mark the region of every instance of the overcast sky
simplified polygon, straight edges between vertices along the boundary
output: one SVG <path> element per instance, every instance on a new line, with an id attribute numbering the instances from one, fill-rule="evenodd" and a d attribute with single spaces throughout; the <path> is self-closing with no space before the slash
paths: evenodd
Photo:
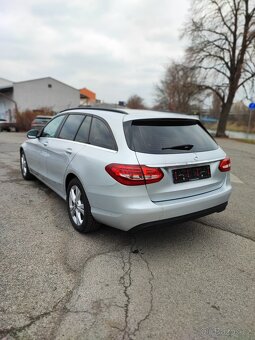
<path id="1" fill-rule="evenodd" d="M 172 58 L 180 58 L 183 54 L 184 42 L 179 40 L 180 30 L 188 14 L 189 0 L 52 0 L 1 0 L 0 19 L 0 77 L 14 81 L 18 81 L 50 76 L 77 88 L 86 87 L 97 93 L 97 98 L 114 103 L 120 100 L 127 100 L 130 95 L 137 94 L 144 98 L 147 104 L 153 104 L 154 87 L 162 75 L 165 67 Z"/>

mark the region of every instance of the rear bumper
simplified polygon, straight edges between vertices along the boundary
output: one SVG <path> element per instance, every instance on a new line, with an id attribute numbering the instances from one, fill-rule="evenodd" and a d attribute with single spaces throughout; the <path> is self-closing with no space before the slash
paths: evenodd
<path id="1" fill-rule="evenodd" d="M 101 210 L 99 207 L 91 209 L 93 215 L 96 220 L 102 223 L 122 230 L 127 231 L 136 227 L 141 228 L 152 225 L 163 223 L 183 221 L 183 220 L 192 219 L 210 214 L 215 212 L 219 212 L 225 209 L 232 190 L 230 182 L 227 180 L 223 186 L 219 189 L 203 194 L 186 198 L 154 203 L 148 197 L 148 195 L 139 197 L 107 197 L 107 202 Z"/>
<path id="2" fill-rule="evenodd" d="M 213 213 L 217 213 L 221 212 L 225 210 L 228 204 L 228 202 L 219 205 L 212 208 L 207 209 L 193 213 L 168 219 L 150 222 L 139 225 L 129 230 L 132 232 L 138 231 L 143 229 L 157 225 L 161 225 L 166 224 L 171 225 L 184 222 L 187 221 L 193 220 L 198 218 L 206 216 Z"/>

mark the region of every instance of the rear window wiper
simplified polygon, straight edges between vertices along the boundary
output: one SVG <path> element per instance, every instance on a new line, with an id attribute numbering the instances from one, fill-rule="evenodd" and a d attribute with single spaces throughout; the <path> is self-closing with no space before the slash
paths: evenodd
<path id="1" fill-rule="evenodd" d="M 170 149 L 177 150 L 191 150 L 194 146 L 195 145 L 187 144 L 183 144 L 185 145 L 180 145 L 169 147 L 163 147 L 162 150 L 166 150 Z"/>

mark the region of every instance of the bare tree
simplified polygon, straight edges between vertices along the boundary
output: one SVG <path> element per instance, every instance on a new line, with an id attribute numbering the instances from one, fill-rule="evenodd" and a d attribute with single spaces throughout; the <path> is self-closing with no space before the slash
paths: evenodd
<path id="1" fill-rule="evenodd" d="M 161 109 L 177 112 L 183 112 L 187 113 L 191 112 L 194 105 L 198 100 L 198 96 L 200 89 L 197 84 L 196 72 L 192 69 L 183 63 L 178 63 L 174 61 L 166 68 L 164 77 L 156 87 L 156 108 Z"/>
<path id="2" fill-rule="evenodd" d="M 200 71 L 200 76 L 201 90 L 209 90 L 214 92 L 218 97 L 221 102 L 221 110 L 219 122 L 217 130 L 217 136 L 225 136 L 225 130 L 230 110 L 237 91 L 242 88 L 248 99 L 249 89 L 254 81 L 255 73 L 255 0 L 193 0 L 191 17 L 186 26 L 184 35 L 191 39 L 190 47 L 186 51 L 191 64 L 196 70 Z"/>
<path id="3" fill-rule="evenodd" d="M 141 96 L 135 95 L 131 95 L 133 96 L 130 96 L 128 100 L 126 105 L 128 108 L 137 109 L 144 109 L 146 108 L 144 102 L 143 98 L 139 97 Z"/>

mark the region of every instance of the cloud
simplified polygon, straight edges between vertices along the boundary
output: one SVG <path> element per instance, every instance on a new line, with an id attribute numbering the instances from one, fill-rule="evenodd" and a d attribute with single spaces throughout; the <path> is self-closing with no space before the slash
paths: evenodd
<path id="1" fill-rule="evenodd" d="M 15 0 L 9 1 L 3 0 L 0 16 L 0 41 L 1 45 L 0 68 L 0 76 L 15 81 L 47 76 L 51 76 L 78 88 L 86 86 L 96 92 L 98 97 L 110 102 L 127 99 L 131 94 L 137 93 L 145 98 L 147 103 L 152 104 L 153 85 L 160 79 L 164 65 L 172 58 L 179 58 L 183 53 L 184 43 L 179 40 L 179 30 L 187 13 L 188 5 L 188 0 L 179 0 L 178 3 L 164 0 L 159 1 L 153 0 L 87 0 L 57 0 L 53 1 L 45 0 Z"/>

